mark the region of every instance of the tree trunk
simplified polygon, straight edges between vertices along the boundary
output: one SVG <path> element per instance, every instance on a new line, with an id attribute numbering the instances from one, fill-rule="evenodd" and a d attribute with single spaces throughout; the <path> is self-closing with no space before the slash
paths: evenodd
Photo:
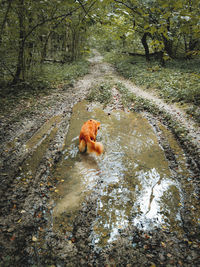
<path id="1" fill-rule="evenodd" d="M 18 54 L 17 65 L 14 79 L 13 80 L 14 85 L 16 83 L 21 79 L 23 80 L 24 78 L 24 70 L 25 72 L 24 65 L 24 55 L 25 41 L 24 36 L 25 38 L 24 21 L 24 0 L 20 0 L 19 3 L 19 12 L 18 16 L 19 22 L 19 49 Z"/>
<path id="2" fill-rule="evenodd" d="M 172 50 L 173 44 L 173 42 L 172 41 L 167 39 L 167 38 L 163 36 L 163 38 L 165 50 L 171 58 L 174 58 L 173 49 Z"/>
<path id="3" fill-rule="evenodd" d="M 3 33 L 7 20 L 9 11 L 11 7 L 12 0 L 9 0 L 8 3 L 8 4 L 4 18 L 1 26 L 0 33 L 0 45 L 1 47 Z"/>
<path id="4" fill-rule="evenodd" d="M 47 51 L 47 47 L 49 39 L 53 32 L 52 30 L 51 32 L 49 32 L 45 39 L 43 48 L 41 54 L 41 61 L 39 62 L 44 63 L 45 57 L 46 59 Z"/>
<path id="5" fill-rule="evenodd" d="M 144 34 L 141 40 L 143 46 L 145 50 L 145 53 L 146 61 L 148 61 L 149 63 L 150 59 L 149 52 L 149 48 L 147 43 L 147 39 L 148 33 L 144 33 Z"/>
<path id="6" fill-rule="evenodd" d="M 193 40 L 195 39 L 190 38 L 189 45 L 189 51 L 193 51 L 197 45 L 198 44 L 198 40 Z"/>

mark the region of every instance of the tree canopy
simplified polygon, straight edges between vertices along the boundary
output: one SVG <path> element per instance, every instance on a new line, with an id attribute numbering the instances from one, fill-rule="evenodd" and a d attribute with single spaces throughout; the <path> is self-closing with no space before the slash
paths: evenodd
<path id="1" fill-rule="evenodd" d="M 56 60 L 62 62 L 67 62 L 74 61 L 88 50 L 88 40 L 92 38 L 92 33 L 96 32 L 104 43 L 122 47 L 122 49 L 132 52 L 136 51 L 136 43 L 144 52 L 148 62 L 150 59 L 150 53 L 159 53 L 161 60 L 182 56 L 188 58 L 192 56 L 199 55 L 200 37 L 200 17 L 199 12 L 200 4 L 198 0 L 126 0 L 57 0 L 53 1 L 41 0 L 1 0 L 0 5 L 0 58 L 1 80 L 8 80 L 16 83 L 21 80 L 29 79 L 30 75 L 33 75 L 33 67 L 38 64 L 43 64 L 45 60 Z"/>

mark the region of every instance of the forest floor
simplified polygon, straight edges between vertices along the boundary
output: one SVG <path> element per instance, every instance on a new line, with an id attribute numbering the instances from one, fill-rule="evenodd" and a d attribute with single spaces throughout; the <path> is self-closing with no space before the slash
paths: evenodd
<path id="1" fill-rule="evenodd" d="M 63 235 L 53 230 L 52 223 L 52 215 L 53 205 L 51 201 L 51 195 L 55 190 L 58 181 L 52 180 L 51 173 L 56 163 L 60 160 L 69 126 L 73 108 L 75 104 L 87 98 L 91 91 L 99 88 L 100 84 L 110 84 L 111 94 L 108 104 L 103 104 L 108 115 L 114 110 L 139 110 L 149 121 L 155 129 L 161 121 L 174 133 L 186 156 L 187 164 L 195 190 L 195 201 L 199 201 L 200 174 L 200 127 L 192 118 L 174 104 L 168 104 L 161 99 L 153 92 L 146 92 L 118 74 L 111 64 L 106 63 L 98 52 L 94 51 L 93 55 L 90 59 L 90 72 L 76 82 L 73 87 L 66 87 L 63 82 L 55 90 L 33 102 L 22 100 L 12 110 L 1 115 L 0 120 L 1 145 L 0 150 L 1 158 L 0 162 L 1 172 L 1 231 L 0 247 L 1 261 L 0 266 L 200 266 L 200 245 L 199 241 L 200 227 L 199 220 L 194 222 L 194 214 L 199 212 L 187 196 L 181 211 L 183 231 L 180 235 L 167 229 L 158 229 L 147 231 L 139 229 L 135 226 L 130 227 L 120 232 L 118 240 L 100 249 L 95 249 L 90 240 L 91 225 L 95 217 L 96 200 L 95 191 L 90 195 L 74 220 L 72 233 Z M 157 131 L 157 135 L 172 171 L 176 171 L 175 157 L 169 145 Z M 128 100 L 127 95 L 131 99 L 130 92 L 136 97 L 132 102 Z M 128 91 L 123 90 L 119 89 L 125 87 Z"/>

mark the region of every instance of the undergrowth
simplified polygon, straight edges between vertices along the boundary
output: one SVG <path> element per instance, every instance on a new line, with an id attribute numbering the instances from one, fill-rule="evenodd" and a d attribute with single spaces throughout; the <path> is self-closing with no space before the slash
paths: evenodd
<path id="1" fill-rule="evenodd" d="M 104 83 L 100 85 L 92 88 L 87 98 L 88 101 L 93 102 L 91 101 L 96 101 L 104 104 L 105 107 L 109 102 L 110 102 L 112 94 L 111 91 L 112 85 L 109 83 Z"/>
<path id="2" fill-rule="evenodd" d="M 0 114 L 7 112 L 15 106 L 21 101 L 29 101 L 30 104 L 34 104 L 39 97 L 46 95 L 58 89 L 61 82 L 62 86 L 62 90 L 68 89 L 66 88 L 73 86 L 73 84 L 77 78 L 84 75 L 88 73 L 89 66 L 89 62 L 85 60 L 82 60 L 71 63 L 62 64 L 54 63 L 49 64 L 44 64 L 34 71 L 33 76 L 26 81 L 20 82 L 18 84 L 14 85 L 4 83 L 0 84 L 1 89 L 0 94 Z"/>
<path id="3" fill-rule="evenodd" d="M 145 58 L 138 56 L 130 56 L 125 54 L 121 54 L 113 52 L 110 52 L 105 54 L 105 60 L 115 65 L 116 69 L 125 77 L 129 79 L 134 82 L 138 86 L 142 87 L 145 89 L 152 89 L 156 90 L 159 95 L 167 101 L 180 103 L 182 105 L 187 103 L 186 112 L 192 116 L 200 123 L 200 69 L 199 67 L 200 63 L 200 59 L 196 59 L 186 60 L 182 59 L 176 60 L 172 60 L 167 62 L 165 67 L 161 67 L 158 61 L 153 60 L 148 64 L 146 63 Z"/>
<path id="4" fill-rule="evenodd" d="M 69 85 L 73 84 L 75 80 L 79 77 L 84 75 L 88 73 L 89 63 L 88 61 L 84 60 L 81 60 L 71 63 L 60 64 L 56 63 L 48 64 L 44 64 L 42 70 L 42 76 L 41 78 L 51 83 L 51 87 L 56 85 L 60 82 L 64 82 L 67 86 L 68 83 Z"/>

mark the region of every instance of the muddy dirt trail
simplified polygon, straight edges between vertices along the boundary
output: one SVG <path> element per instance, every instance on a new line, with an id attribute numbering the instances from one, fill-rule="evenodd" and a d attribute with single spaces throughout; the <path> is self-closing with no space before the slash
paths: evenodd
<path id="1" fill-rule="evenodd" d="M 131 82 L 119 76 L 111 65 L 104 62 L 102 56 L 94 50 L 93 55 L 89 60 L 91 64 L 90 73 L 78 80 L 71 89 L 61 84 L 57 90 L 47 96 L 39 98 L 33 106 L 24 101 L 19 103 L 11 113 L 0 117 L 1 145 L 0 149 L 1 157 L 1 228 L 0 251 L 1 261 L 0 266 L 200 266 L 200 218 L 199 195 L 200 182 L 198 164 L 200 132 L 198 126 L 179 109 L 174 105 L 167 104 L 152 93 L 147 93 L 140 88 L 135 87 Z M 186 128 L 192 144 L 192 149 L 177 140 L 162 119 L 147 112 L 136 113 L 123 106 L 122 97 L 118 90 L 117 83 L 122 84 L 135 95 L 149 100 L 165 111 L 176 121 Z M 102 123 L 96 139 L 104 144 L 105 152 L 99 157 L 94 155 L 82 154 L 78 151 L 78 137 L 82 123 L 91 117 L 98 120 Z M 91 89 L 108 82 L 112 85 L 112 99 L 108 105 L 85 101 Z M 189 151 L 195 148 L 195 156 Z"/>

